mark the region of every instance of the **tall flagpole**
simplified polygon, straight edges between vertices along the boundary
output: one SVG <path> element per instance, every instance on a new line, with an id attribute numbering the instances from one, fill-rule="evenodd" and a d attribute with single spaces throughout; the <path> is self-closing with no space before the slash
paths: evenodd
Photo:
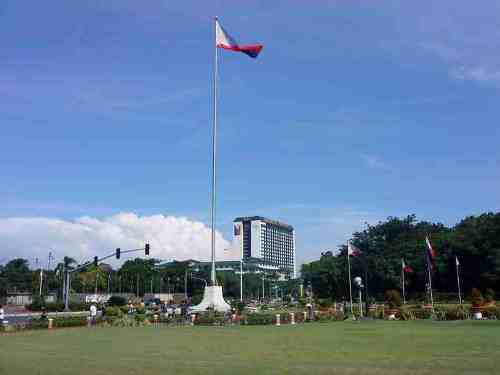
<path id="1" fill-rule="evenodd" d="M 404 260 L 402 260 L 402 271 L 401 269 L 402 277 L 402 288 L 403 300 L 403 304 L 406 304 L 405 293 L 405 275 L 404 264 Z"/>
<path id="2" fill-rule="evenodd" d="M 429 283 L 430 295 L 432 310 L 434 312 L 433 296 L 432 287 L 432 281 L 431 268 L 430 264 L 427 264 L 428 272 Z"/>
<path id="3" fill-rule="evenodd" d="M 456 255 L 456 268 L 457 282 L 458 288 L 459 302 L 460 306 L 462 304 L 461 291 L 460 281 L 459 274 L 459 265 L 458 258 Z"/>
<path id="4" fill-rule="evenodd" d="M 350 302 L 350 307 L 351 315 L 353 315 L 354 317 L 353 310 L 353 301 L 352 294 L 351 275 L 350 259 L 349 250 L 349 240 L 347 243 L 347 251 L 348 269 L 349 284 Z"/>
<path id="5" fill-rule="evenodd" d="M 213 121 L 212 144 L 212 191 L 211 214 L 211 259 L 212 263 L 211 270 L 211 285 L 213 286 L 217 285 L 215 267 L 215 233 L 216 211 L 216 163 L 217 131 L 217 91 L 218 69 L 218 51 L 216 39 L 217 17 L 214 17 L 214 49 L 215 47 L 214 56 L 214 77 L 213 106 Z"/>

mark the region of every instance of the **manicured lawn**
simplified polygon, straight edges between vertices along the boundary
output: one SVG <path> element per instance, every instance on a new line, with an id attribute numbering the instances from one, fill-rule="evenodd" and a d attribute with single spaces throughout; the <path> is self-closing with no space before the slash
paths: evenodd
<path id="1" fill-rule="evenodd" d="M 443 322 L 423 321 L 401 322 L 347 322 L 317 323 L 278 327 L 268 326 L 225 327 L 131 328 L 64 329 L 52 331 L 34 331 L 0 336 L 0 374 L 37 375 L 83 374 L 87 375 L 170 374 L 355 374 L 500 374 L 500 322 Z"/>

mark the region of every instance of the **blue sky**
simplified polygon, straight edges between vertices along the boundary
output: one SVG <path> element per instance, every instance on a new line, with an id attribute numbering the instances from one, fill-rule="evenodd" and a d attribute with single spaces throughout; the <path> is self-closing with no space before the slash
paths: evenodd
<path id="1" fill-rule="evenodd" d="M 231 221 L 236 216 L 257 214 L 287 221 L 296 227 L 299 261 L 309 260 L 345 241 L 353 231 L 391 215 L 417 214 L 419 218 L 454 224 L 463 216 L 500 209 L 500 128 L 497 122 L 500 114 L 500 4 L 489 0 L 476 4 L 452 1 L 410 3 L 401 1 L 366 2 L 362 1 L 216 1 L 208 5 L 201 2 L 145 1 L 25 2 L 5 0 L 0 3 L 0 180 L 1 218 L 55 218 L 70 221 L 82 216 L 106 218 L 124 211 L 142 216 L 161 214 L 209 223 L 211 100 L 213 57 L 213 15 L 218 15 L 226 30 L 242 43 L 262 42 L 266 47 L 256 61 L 237 53 L 222 51 L 220 70 L 220 137 L 218 229 L 230 240 Z M 6 247 L 7 229 L 0 230 L 0 244 Z"/>

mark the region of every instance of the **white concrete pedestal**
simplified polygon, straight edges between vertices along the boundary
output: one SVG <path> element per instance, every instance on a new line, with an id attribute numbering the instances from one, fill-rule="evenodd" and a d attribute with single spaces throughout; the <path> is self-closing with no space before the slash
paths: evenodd
<path id="1" fill-rule="evenodd" d="M 209 309 L 220 312 L 225 312 L 230 311 L 231 308 L 229 304 L 226 303 L 223 297 L 222 286 L 209 286 L 205 287 L 203 299 L 199 305 L 194 306 L 192 311 L 197 312 L 205 311 Z"/>

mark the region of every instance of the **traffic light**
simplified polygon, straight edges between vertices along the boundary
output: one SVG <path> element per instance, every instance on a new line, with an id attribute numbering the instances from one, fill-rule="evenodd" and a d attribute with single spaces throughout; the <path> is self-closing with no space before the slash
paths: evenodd
<path id="1" fill-rule="evenodd" d="M 94 262 L 93 262 L 96 267 L 98 266 L 98 258 L 96 255 L 94 258 Z"/>
<path id="2" fill-rule="evenodd" d="M 116 259 L 120 259 L 121 251 L 121 249 L 120 248 L 116 248 Z"/>
<path id="3" fill-rule="evenodd" d="M 150 249 L 150 245 L 149 244 L 145 244 L 145 255 L 148 256 L 149 256 Z"/>

